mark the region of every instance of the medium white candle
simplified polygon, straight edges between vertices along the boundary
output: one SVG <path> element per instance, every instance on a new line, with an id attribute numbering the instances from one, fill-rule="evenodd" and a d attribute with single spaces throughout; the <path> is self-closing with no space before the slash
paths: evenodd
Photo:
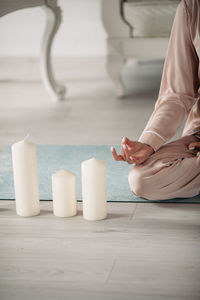
<path id="1" fill-rule="evenodd" d="M 52 175 L 52 181 L 53 203 L 53 207 L 54 215 L 60 217 L 69 217 L 73 216 L 77 214 L 77 210 L 76 189 L 76 178 L 74 173 L 65 170 L 61 170 Z"/>
<path id="2" fill-rule="evenodd" d="M 106 170 L 105 163 L 99 160 L 93 158 L 86 161 L 82 162 L 82 189 L 83 211 L 83 217 L 88 220 L 100 220 L 106 218 L 107 214 L 106 189 Z"/>
<path id="3" fill-rule="evenodd" d="M 31 216 L 38 215 L 40 212 L 39 191 L 38 176 L 37 164 L 36 147 L 33 143 L 24 140 L 19 142 L 12 145 L 12 156 L 13 168 L 14 182 L 16 205 L 16 212 L 18 215 L 26 217 Z"/>

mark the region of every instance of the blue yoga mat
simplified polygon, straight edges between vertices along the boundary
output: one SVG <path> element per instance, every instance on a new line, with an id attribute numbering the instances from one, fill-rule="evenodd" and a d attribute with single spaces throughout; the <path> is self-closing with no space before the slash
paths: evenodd
<path id="1" fill-rule="evenodd" d="M 133 194 L 130 190 L 128 182 L 128 176 L 129 170 L 133 167 L 123 162 L 115 162 L 112 158 L 110 151 L 110 146 L 106 145 L 99 146 L 93 145 L 37 145 L 37 154 L 38 164 L 39 180 L 40 200 L 52 200 L 52 195 L 51 178 L 52 174 L 59 170 L 64 169 L 69 170 L 75 173 L 77 181 L 77 200 L 82 201 L 81 186 L 81 162 L 93 157 L 102 160 L 106 163 L 107 202 L 152 202 L 139 197 Z M 7 200 L 15 200 L 14 191 L 13 176 L 12 165 L 11 148 L 10 146 L 0 153 L 0 199 Z M 192 198 L 176 199 L 164 200 L 164 202 L 193 203 L 200 203 L 200 195 Z M 115 147 L 119 150 L 120 146 Z"/>

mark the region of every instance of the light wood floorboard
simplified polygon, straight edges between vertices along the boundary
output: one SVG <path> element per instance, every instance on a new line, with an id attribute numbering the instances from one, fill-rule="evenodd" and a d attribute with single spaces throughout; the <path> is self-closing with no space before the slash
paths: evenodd
<path id="1" fill-rule="evenodd" d="M 70 218 L 58 218 L 52 215 L 52 201 L 41 201 L 41 215 L 30 218 L 23 218 L 15 215 L 15 201 L 0 201 L 0 234 L 1 238 L 0 251 L 0 287 L 2 299 L 111 299 L 199 299 L 200 290 L 199 283 L 200 260 L 199 211 L 199 205 L 160 204 L 108 203 L 108 219 L 100 221 L 92 222 L 84 220 L 82 216 L 82 204 L 79 203 L 77 216 Z"/>

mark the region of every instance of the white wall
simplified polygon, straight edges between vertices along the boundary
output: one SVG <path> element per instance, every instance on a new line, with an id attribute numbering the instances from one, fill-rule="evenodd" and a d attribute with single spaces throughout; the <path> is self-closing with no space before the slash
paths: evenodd
<path id="1" fill-rule="evenodd" d="M 106 47 L 105 42 L 106 34 L 101 22 L 100 9 L 100 0 L 60 0 L 59 3 L 63 11 L 63 20 L 59 30 L 55 38 L 53 46 L 53 54 L 57 56 L 102 56 L 106 54 Z M 37 56 L 40 49 L 42 35 L 45 24 L 45 16 L 43 10 L 39 7 L 36 8 L 26 9 L 14 12 L 0 18 L 0 56 Z"/>

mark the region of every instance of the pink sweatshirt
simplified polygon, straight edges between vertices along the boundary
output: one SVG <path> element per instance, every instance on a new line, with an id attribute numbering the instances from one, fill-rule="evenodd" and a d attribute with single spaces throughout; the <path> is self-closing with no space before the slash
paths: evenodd
<path id="1" fill-rule="evenodd" d="M 156 151 L 166 142 L 172 138 L 185 119 L 188 117 L 183 135 L 188 135 L 200 130 L 200 88 L 200 69 L 199 65 L 200 49 L 200 0 L 182 0 L 178 6 L 172 29 L 165 61 L 160 89 L 157 101 L 153 112 L 139 140 L 141 142 L 148 144 Z"/>

